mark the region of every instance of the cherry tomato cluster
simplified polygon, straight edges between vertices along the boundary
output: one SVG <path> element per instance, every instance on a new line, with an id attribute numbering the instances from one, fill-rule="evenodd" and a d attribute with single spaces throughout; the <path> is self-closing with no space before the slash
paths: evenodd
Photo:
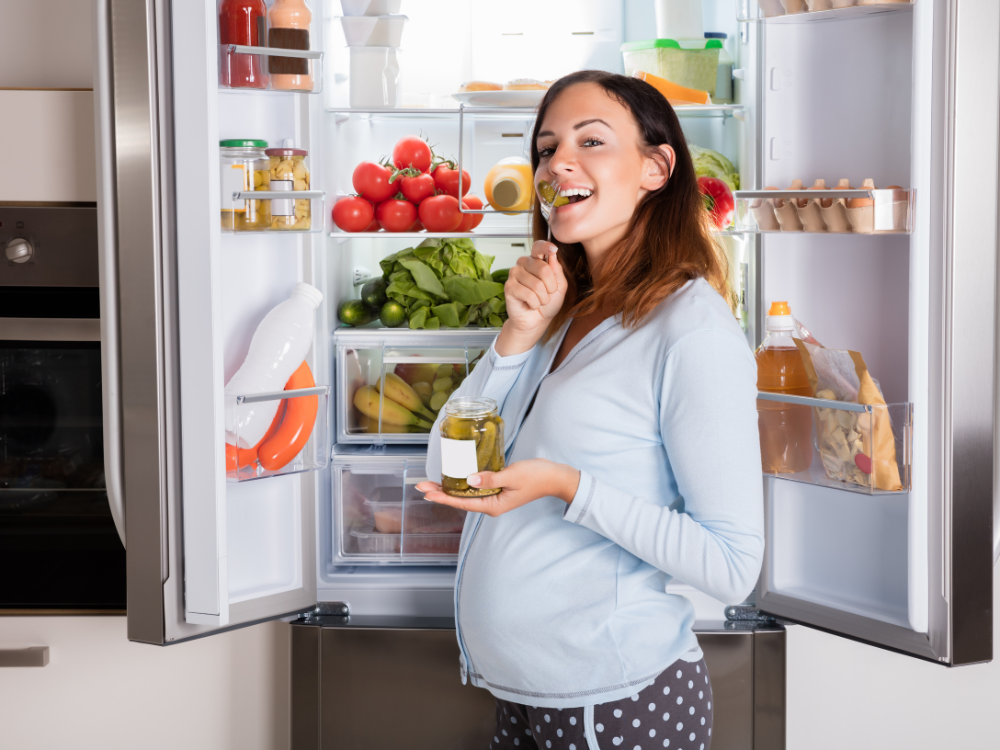
<path id="1" fill-rule="evenodd" d="M 461 171 L 462 194 L 459 196 L 459 172 L 454 161 L 437 157 L 423 138 L 410 135 L 395 143 L 391 157 L 380 163 L 366 161 L 359 164 L 353 172 L 352 181 L 356 194 L 339 199 L 333 209 L 333 222 L 344 232 L 370 232 L 384 230 L 388 232 L 409 232 L 425 230 L 429 232 L 471 232 L 482 220 L 483 214 L 461 213 L 460 205 L 467 210 L 481 210 L 484 204 L 477 196 L 468 194 L 471 180 L 468 171 Z"/>

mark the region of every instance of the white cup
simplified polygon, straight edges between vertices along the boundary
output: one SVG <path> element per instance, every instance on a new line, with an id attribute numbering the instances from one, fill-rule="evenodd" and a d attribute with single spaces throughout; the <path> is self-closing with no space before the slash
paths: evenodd
<path id="1" fill-rule="evenodd" d="M 348 47 L 374 46 L 381 47 L 399 47 L 404 26 L 408 18 L 404 15 L 392 16 L 344 16 L 340 18 Z"/>
<path id="2" fill-rule="evenodd" d="M 702 7 L 702 0 L 655 0 L 655 7 L 657 38 L 678 40 L 683 39 L 704 39 L 704 27 Z"/>
<path id="3" fill-rule="evenodd" d="M 341 0 L 341 4 L 344 16 L 376 16 L 398 14 L 400 10 L 401 0 Z"/>
<path id="4" fill-rule="evenodd" d="M 400 68 L 398 60 L 398 50 L 393 47 L 350 47 L 350 92 L 349 99 L 351 108 L 372 109 L 395 108 L 399 106 L 400 96 Z"/>

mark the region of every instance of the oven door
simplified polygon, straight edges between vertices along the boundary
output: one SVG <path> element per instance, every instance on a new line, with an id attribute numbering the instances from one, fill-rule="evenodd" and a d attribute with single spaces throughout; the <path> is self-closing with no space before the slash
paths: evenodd
<path id="1" fill-rule="evenodd" d="M 98 318 L 4 318 L 0 318 L 0 571 L 0 612 L 122 611 L 125 606 L 125 554 L 109 506 L 104 473 L 100 325 Z M 63 296 L 74 296 L 71 290 L 61 290 Z"/>

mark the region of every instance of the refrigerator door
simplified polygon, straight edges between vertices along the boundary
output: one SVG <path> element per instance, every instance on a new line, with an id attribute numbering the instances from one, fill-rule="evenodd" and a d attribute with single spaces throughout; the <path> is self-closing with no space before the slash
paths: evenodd
<path id="1" fill-rule="evenodd" d="M 309 609 L 315 604 L 314 518 L 316 473 L 274 477 L 226 486 L 223 416 L 223 258 L 219 216 L 217 23 L 214 4 L 193 0 L 96 0 L 100 32 L 98 98 L 106 108 L 99 115 L 100 131 L 109 135 L 101 152 L 102 198 L 114 200 L 113 210 L 106 210 L 102 244 L 102 301 L 113 314 L 103 318 L 111 387 L 105 386 L 104 398 L 117 408 L 118 420 L 106 423 L 114 433 L 106 444 L 116 452 L 109 465 L 120 465 L 127 553 L 128 636 L 132 640 L 163 645 Z M 310 261 L 292 263 L 297 281 L 312 281 Z M 306 243 L 290 237 L 283 248 L 303 256 Z M 324 355 L 314 343 L 314 359 Z"/>
<path id="2" fill-rule="evenodd" d="M 986 0 L 922 2 L 898 11 L 827 24 L 759 24 L 766 52 L 761 59 L 763 119 L 759 155 L 764 183 L 784 188 L 795 178 L 851 176 L 855 183 L 871 175 L 881 185 L 908 179 L 915 193 L 912 235 L 760 235 L 761 303 L 798 296 L 793 309 L 827 347 L 862 351 L 887 400 L 912 403 L 911 485 L 900 491 L 865 494 L 765 476 L 767 551 L 757 593 L 757 607 L 773 615 L 941 664 L 959 665 L 992 660 L 993 518 L 998 184 L 1000 5 Z M 835 72 L 819 78 L 818 62 L 837 59 Z"/>

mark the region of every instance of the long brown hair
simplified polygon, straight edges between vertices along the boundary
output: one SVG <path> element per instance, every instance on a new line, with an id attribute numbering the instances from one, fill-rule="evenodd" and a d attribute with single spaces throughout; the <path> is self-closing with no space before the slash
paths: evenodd
<path id="1" fill-rule="evenodd" d="M 645 154 L 666 161 L 658 145 L 669 144 L 677 154 L 673 170 L 664 187 L 648 193 L 636 208 L 627 236 L 601 260 L 599 283 L 595 286 L 582 244 L 566 244 L 553 239 L 569 285 L 563 306 L 550 325 L 546 338 L 551 337 L 567 320 L 599 310 L 611 310 L 622 316 L 623 326 L 636 327 L 664 299 L 691 279 L 703 276 L 732 306 L 727 257 L 711 235 L 708 214 L 698 187 L 693 163 L 677 116 L 666 98 L 649 84 L 637 78 L 596 70 L 583 70 L 556 80 L 541 101 L 530 146 L 533 172 L 539 165 L 537 139 L 547 110 L 563 91 L 578 83 L 595 83 L 632 113 L 642 140 L 639 147 Z M 533 215 L 533 239 L 546 240 L 549 228 L 536 200 Z"/>

